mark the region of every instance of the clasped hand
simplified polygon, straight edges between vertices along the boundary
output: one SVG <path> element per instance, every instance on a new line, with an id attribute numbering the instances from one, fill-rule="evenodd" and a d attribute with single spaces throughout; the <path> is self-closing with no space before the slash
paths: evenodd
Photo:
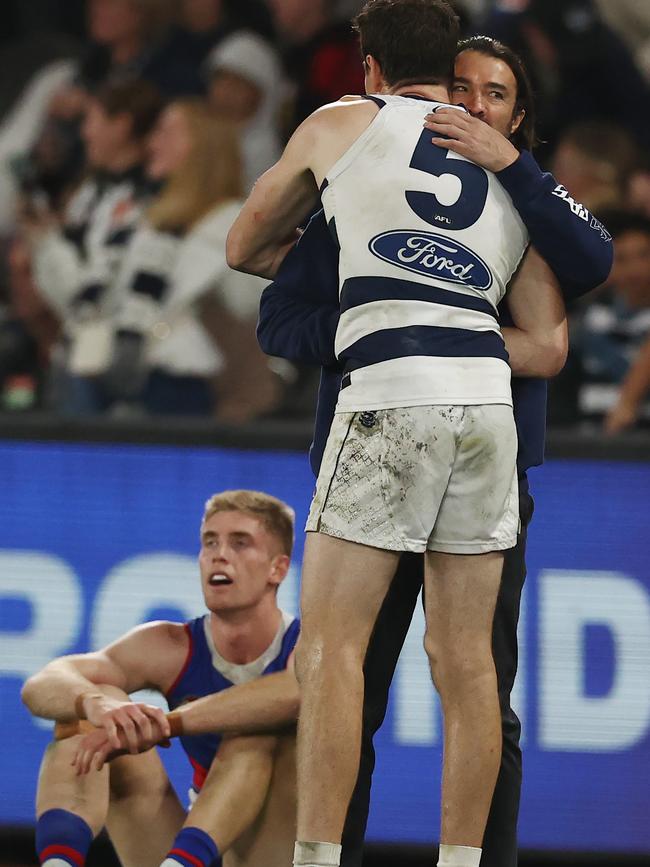
<path id="1" fill-rule="evenodd" d="M 93 768 L 100 771 L 106 761 L 128 753 L 134 755 L 148 750 L 157 744 L 168 745 L 163 743 L 170 737 L 170 727 L 165 713 L 159 708 L 144 703 L 126 702 L 98 696 L 87 700 L 85 706 L 87 719 L 95 726 L 96 730 L 84 736 L 80 742 L 72 763 L 78 774 L 85 774 Z"/>
<path id="2" fill-rule="evenodd" d="M 432 143 L 460 154 L 488 171 L 497 172 L 504 169 L 516 161 L 520 153 L 506 137 L 483 121 L 457 109 L 449 108 L 442 108 L 426 116 L 424 127 L 436 134 L 432 139 Z"/>

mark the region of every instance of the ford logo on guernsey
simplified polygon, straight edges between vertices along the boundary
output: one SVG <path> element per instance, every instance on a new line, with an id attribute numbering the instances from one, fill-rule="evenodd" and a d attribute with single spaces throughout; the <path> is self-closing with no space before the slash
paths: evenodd
<path id="1" fill-rule="evenodd" d="M 467 247 L 446 237 L 431 233 L 405 230 L 384 232 L 376 236 L 369 242 L 369 249 L 376 257 L 406 270 L 484 291 L 489 289 L 492 284 L 492 274 L 483 260 Z"/>

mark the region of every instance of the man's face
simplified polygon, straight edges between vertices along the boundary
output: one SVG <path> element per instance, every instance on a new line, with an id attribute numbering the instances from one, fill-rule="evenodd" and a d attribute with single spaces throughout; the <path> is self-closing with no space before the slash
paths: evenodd
<path id="1" fill-rule="evenodd" d="M 286 35 L 291 36 L 295 34 L 300 34 L 306 11 L 304 0 L 270 0 L 270 5 L 276 24 L 280 31 Z M 323 4 L 323 0 L 309 0 L 309 4 L 320 8 Z"/>
<path id="2" fill-rule="evenodd" d="M 181 108 L 172 104 L 161 115 L 149 140 L 148 149 L 149 158 L 148 167 L 148 172 L 151 177 L 157 180 L 168 178 L 171 174 L 179 169 L 191 157 L 193 141 L 190 129 L 186 118 Z"/>
<path id="3" fill-rule="evenodd" d="M 471 115 L 483 121 L 509 139 L 521 124 L 524 116 L 523 112 L 515 113 L 517 94 L 517 83 L 514 75 L 508 64 L 501 60 L 472 50 L 462 51 L 456 58 L 453 83 L 451 89 L 451 103 L 464 105 Z"/>
<path id="4" fill-rule="evenodd" d="M 94 40 L 101 43 L 110 45 L 121 40 L 132 39 L 139 36 L 142 25 L 142 17 L 136 5 L 130 0 L 91 0 L 88 8 L 89 22 L 89 30 Z"/>
<path id="5" fill-rule="evenodd" d="M 257 518 L 243 512 L 225 511 L 214 514 L 202 524 L 199 562 L 203 592 L 207 609 L 216 613 L 252 610 L 270 595 L 275 596 L 276 588 L 281 582 L 288 568 L 289 558 L 281 552 L 279 540 L 271 534 Z"/>
<path id="6" fill-rule="evenodd" d="M 260 106 L 263 96 L 262 92 L 255 84 L 238 74 L 227 70 L 218 70 L 212 77 L 208 90 L 208 99 L 212 107 L 218 115 L 236 123 L 245 123 L 254 117 Z"/>
<path id="7" fill-rule="evenodd" d="M 82 126 L 82 137 L 85 145 L 88 162 L 93 168 L 102 169 L 109 168 L 112 160 L 115 156 L 130 141 L 130 125 L 128 117 L 124 115 L 109 116 L 98 102 L 91 101 L 88 106 Z"/>

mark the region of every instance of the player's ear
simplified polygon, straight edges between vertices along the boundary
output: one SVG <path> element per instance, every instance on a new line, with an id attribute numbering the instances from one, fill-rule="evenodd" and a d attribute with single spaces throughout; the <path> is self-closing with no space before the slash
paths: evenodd
<path id="1" fill-rule="evenodd" d="M 526 113 L 525 109 L 521 109 L 514 114 L 511 122 L 510 133 L 512 135 L 518 130 L 525 117 Z"/>
<path id="2" fill-rule="evenodd" d="M 366 83 L 366 93 L 378 93 L 382 91 L 386 84 L 381 66 L 378 60 L 373 55 L 369 54 L 364 57 L 364 63 Z"/>
<path id="3" fill-rule="evenodd" d="M 283 554 L 278 554 L 271 560 L 271 570 L 269 578 L 270 582 L 271 583 L 279 585 L 285 578 L 290 566 L 290 556 Z"/>

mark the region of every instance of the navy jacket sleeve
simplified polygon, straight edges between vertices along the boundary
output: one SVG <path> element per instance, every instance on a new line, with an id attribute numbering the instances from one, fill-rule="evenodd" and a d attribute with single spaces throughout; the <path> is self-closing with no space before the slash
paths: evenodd
<path id="1" fill-rule="evenodd" d="M 329 231 L 323 210 L 313 216 L 301 238 L 282 263 L 275 280 L 263 292 L 260 303 L 260 313 L 257 331 L 259 344 L 265 353 L 301 363 L 329 366 L 337 363 L 334 353 L 334 340 L 339 319 L 338 266 L 339 250 Z"/>
<path id="2" fill-rule="evenodd" d="M 508 193 L 528 230 L 533 245 L 554 272 L 560 284 L 566 301 L 577 299 L 608 279 L 613 259 L 613 246 L 610 235 L 602 224 L 582 205 L 574 200 L 563 186 L 559 184 L 551 174 L 542 172 L 531 154 L 525 150 L 514 163 L 495 175 Z"/>

